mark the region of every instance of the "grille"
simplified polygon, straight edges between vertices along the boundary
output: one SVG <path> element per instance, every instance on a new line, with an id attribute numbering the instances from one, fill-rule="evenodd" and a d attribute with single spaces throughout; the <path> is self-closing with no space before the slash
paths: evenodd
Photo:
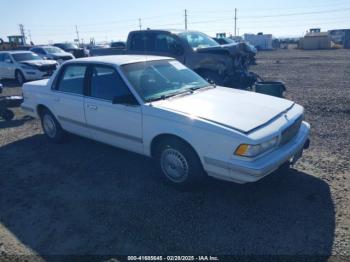
<path id="1" fill-rule="evenodd" d="M 56 65 L 54 64 L 52 65 L 44 65 L 39 67 L 39 70 L 43 72 L 48 72 L 46 73 L 51 72 L 51 73 L 56 69 Z"/>
<path id="2" fill-rule="evenodd" d="M 281 144 L 283 145 L 287 143 L 294 138 L 297 134 L 300 128 L 302 121 L 302 116 L 300 116 L 294 123 L 285 129 L 282 133 Z"/>
<path id="3" fill-rule="evenodd" d="M 64 60 L 64 61 L 72 59 L 72 57 L 70 56 L 62 56 L 64 57 L 60 57 L 60 59 Z"/>

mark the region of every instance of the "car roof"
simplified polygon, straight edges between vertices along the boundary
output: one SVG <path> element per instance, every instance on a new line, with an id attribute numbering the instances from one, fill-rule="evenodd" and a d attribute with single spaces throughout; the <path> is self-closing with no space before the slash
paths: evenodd
<path id="1" fill-rule="evenodd" d="M 109 55 L 107 56 L 100 56 L 81 58 L 75 59 L 69 61 L 65 63 L 78 63 L 82 62 L 91 63 L 101 63 L 112 64 L 120 66 L 121 65 L 134 63 L 151 61 L 164 60 L 174 59 L 175 58 L 158 56 L 138 55 Z"/>
<path id="2" fill-rule="evenodd" d="M 190 33 L 201 33 L 203 32 L 192 30 L 176 29 L 148 29 L 144 30 L 136 30 L 132 31 L 132 33 L 147 32 L 169 32 L 173 34 Z"/>

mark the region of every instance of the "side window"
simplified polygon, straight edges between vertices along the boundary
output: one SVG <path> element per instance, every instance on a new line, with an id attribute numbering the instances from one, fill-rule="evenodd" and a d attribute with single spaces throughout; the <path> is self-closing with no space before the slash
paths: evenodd
<path id="1" fill-rule="evenodd" d="M 37 48 L 37 50 L 36 48 L 34 52 L 38 54 L 45 54 L 44 50 L 40 48 Z"/>
<path id="2" fill-rule="evenodd" d="M 12 61 L 12 60 L 9 54 L 5 53 L 3 59 L 4 61 L 8 60 Z"/>
<path id="3" fill-rule="evenodd" d="M 86 72 L 87 66 L 83 65 L 68 65 L 63 69 L 64 71 L 61 75 L 57 86 L 56 89 L 60 91 L 65 92 L 77 94 L 83 94 L 84 84 L 84 79 Z"/>
<path id="4" fill-rule="evenodd" d="M 4 62 L 4 54 L 1 54 L 0 52 L 0 62 Z"/>
<path id="5" fill-rule="evenodd" d="M 133 96 L 124 82 L 117 71 L 113 68 L 106 66 L 96 66 L 92 68 L 91 90 L 90 95 L 93 97 L 112 101 L 114 99 L 118 97 Z"/>
<path id="6" fill-rule="evenodd" d="M 173 46 L 177 44 L 176 40 L 171 36 L 167 34 L 157 34 L 155 38 L 155 51 L 164 52 L 170 52 L 173 48 Z"/>
<path id="7" fill-rule="evenodd" d="M 138 51 L 153 51 L 154 49 L 154 34 L 150 33 L 135 33 L 132 37 L 130 46 L 131 50 Z"/>

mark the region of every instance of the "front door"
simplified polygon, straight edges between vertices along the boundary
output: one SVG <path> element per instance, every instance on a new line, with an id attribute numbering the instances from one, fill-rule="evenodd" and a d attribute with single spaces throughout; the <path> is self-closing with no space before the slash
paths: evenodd
<path id="1" fill-rule="evenodd" d="M 87 71 L 87 66 L 82 64 L 69 64 L 64 67 L 58 77 L 57 81 L 55 80 L 51 97 L 53 108 L 53 112 L 55 116 L 60 123 L 63 129 L 70 132 L 87 137 L 91 137 L 89 130 L 86 125 L 84 110 L 84 88 L 85 78 Z"/>
<path id="2" fill-rule="evenodd" d="M 115 102 L 121 97 L 133 96 L 115 68 L 109 66 L 99 65 L 95 65 L 90 68 L 89 79 L 87 82 L 89 83 L 88 93 L 84 103 L 87 127 L 89 128 L 94 139 L 115 146 L 139 153 L 143 153 L 142 124 L 142 116 L 141 107 L 136 103 L 132 104 L 120 103 Z"/>

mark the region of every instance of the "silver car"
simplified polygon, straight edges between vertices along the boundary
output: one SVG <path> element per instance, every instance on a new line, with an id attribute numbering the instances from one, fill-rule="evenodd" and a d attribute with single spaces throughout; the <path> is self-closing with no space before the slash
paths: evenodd
<path id="1" fill-rule="evenodd" d="M 44 59 L 55 60 L 60 64 L 67 60 L 70 60 L 75 58 L 71 53 L 67 52 L 66 52 L 60 48 L 53 46 L 36 46 L 38 47 L 33 47 L 30 51 L 34 52 L 42 58 Z"/>
<path id="2" fill-rule="evenodd" d="M 2 51 L 0 54 L 0 78 L 7 79 L 15 79 L 20 86 L 26 81 L 43 79 L 51 76 L 58 66 L 57 62 L 53 60 L 45 60 L 36 54 L 30 51 Z"/>

